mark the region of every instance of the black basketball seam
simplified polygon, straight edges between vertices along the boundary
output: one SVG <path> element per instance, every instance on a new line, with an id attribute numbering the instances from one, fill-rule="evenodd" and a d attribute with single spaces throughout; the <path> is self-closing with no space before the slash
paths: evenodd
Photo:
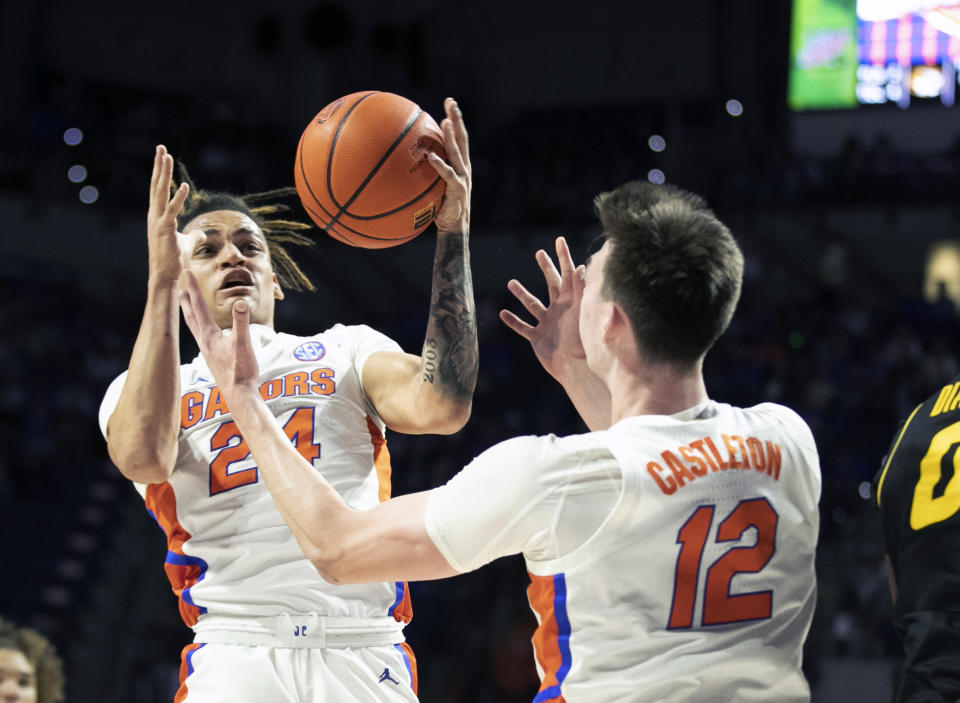
<path id="1" fill-rule="evenodd" d="M 373 215 L 365 216 L 354 214 L 346 210 L 340 214 L 345 214 L 351 218 L 364 221 L 377 219 L 391 215 L 404 209 L 415 203 L 429 193 L 441 179 L 439 175 L 426 189 L 409 201 L 391 210 Z"/>
<path id="2" fill-rule="evenodd" d="M 357 100 L 343 116 L 337 125 L 337 128 L 330 143 L 326 168 L 326 187 L 330 200 L 340 209 L 331 222 L 332 225 L 342 212 L 345 206 L 341 206 L 332 190 L 332 164 L 335 148 L 341 134 L 343 127 L 354 110 L 365 100 L 371 96 L 377 94 L 377 92 L 371 92 Z M 348 201 L 348 203 L 357 196 L 355 192 Z"/>
<path id="3" fill-rule="evenodd" d="M 297 162 L 300 168 L 301 176 L 306 187 L 316 205 L 328 216 L 333 217 L 322 204 L 314 193 L 311 185 L 303 166 L 302 149 L 303 143 L 306 136 L 306 130 L 301 137 L 298 147 L 298 157 Z M 358 104 L 372 95 L 377 94 L 378 91 L 371 91 L 371 92 L 357 99 L 350 107 L 339 123 L 337 133 L 339 133 L 343 123 Z M 328 159 L 328 174 L 327 178 L 329 191 L 329 169 L 332 158 Z M 335 197 L 330 193 L 331 200 L 337 205 Z M 332 154 L 332 145 L 331 147 L 331 156 Z"/>
<path id="4" fill-rule="evenodd" d="M 303 181 L 314 203 L 330 220 L 323 228 L 328 234 L 332 234 L 342 241 L 349 243 L 342 235 L 331 232 L 333 226 L 338 225 L 356 236 L 375 241 L 391 241 L 400 244 L 416 237 L 420 233 L 415 233 L 404 239 L 398 239 L 387 237 L 379 237 L 358 232 L 339 221 L 340 217 L 345 214 L 354 219 L 367 221 L 382 218 L 403 210 L 421 199 L 431 191 L 441 179 L 439 175 L 428 187 L 409 201 L 389 211 L 370 216 L 362 216 L 349 213 L 347 209 L 354 201 L 410 131 L 424 113 L 422 108 L 417 107 L 417 112 L 359 186 L 355 190 L 351 197 L 342 206 L 338 203 L 331 186 L 331 174 L 333 155 L 338 138 L 346 121 L 360 103 L 373 95 L 379 94 L 379 91 L 372 91 L 353 102 L 338 124 L 336 132 L 330 146 L 327 167 L 327 188 L 330 199 L 339 209 L 334 215 L 319 201 L 313 190 L 303 166 L 302 147 L 305 135 L 301 139 L 298 145 L 298 163 Z"/>
<path id="5" fill-rule="evenodd" d="M 419 232 L 402 239 L 383 237 L 378 237 L 360 232 L 355 230 L 341 222 L 337 222 L 335 225 L 345 230 L 358 237 L 375 241 L 389 241 L 397 244 L 401 244 L 414 238 L 420 234 Z M 325 232 L 346 243 L 353 245 L 353 243 L 347 240 L 339 233 L 333 231 L 334 223 L 323 228 Z M 308 204 L 302 203 L 308 213 L 317 214 Z"/>
<path id="6" fill-rule="evenodd" d="M 298 144 L 296 163 L 300 170 L 302 179 L 315 204 L 322 212 L 327 219 L 332 215 L 318 200 L 313 192 L 302 164 L 302 150 L 303 138 L 303 136 Z M 306 202 L 301 197 L 301 203 L 307 211 L 319 216 L 320 215 L 310 208 Z M 326 225 L 323 225 L 324 232 L 326 229 Z"/>
<path id="7" fill-rule="evenodd" d="M 351 196 L 343 205 L 339 205 L 339 210 L 333 217 L 329 226 L 336 224 L 337 220 L 345 213 L 347 209 L 362 191 L 410 131 L 423 113 L 422 109 L 418 107 L 416 113 L 400 133 L 395 140 L 355 190 Z M 348 113 L 338 126 L 330 147 L 330 153 L 327 166 L 328 174 L 328 191 L 330 187 L 330 170 L 332 166 L 333 156 L 342 126 L 350 113 Z M 362 101 L 358 100 L 354 107 Z"/>

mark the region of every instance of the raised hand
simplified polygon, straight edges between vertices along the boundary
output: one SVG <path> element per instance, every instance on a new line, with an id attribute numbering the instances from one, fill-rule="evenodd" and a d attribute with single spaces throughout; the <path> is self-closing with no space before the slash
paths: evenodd
<path id="1" fill-rule="evenodd" d="M 547 372 L 563 384 L 567 379 L 567 371 L 578 372 L 570 366 L 581 367 L 585 364 L 585 354 L 579 331 L 579 311 L 584 288 L 583 267 L 575 266 L 567 244 L 563 236 L 556 239 L 556 252 L 559 265 L 559 271 L 550 256 L 543 250 L 536 251 L 536 260 L 544 276 L 548 291 L 548 302 L 546 306 L 516 279 L 508 281 L 508 289 L 537 322 L 532 326 L 508 310 L 501 310 L 500 319 L 511 329 L 529 341 L 536 356 Z"/>
<path id="2" fill-rule="evenodd" d="M 440 126 L 444 137 L 444 147 L 447 157 L 446 161 L 432 151 L 427 154 L 428 161 L 447 184 L 442 204 L 434 220 L 439 233 L 457 232 L 464 233 L 468 231 L 470 220 L 470 202 L 472 187 L 472 170 L 469 153 L 468 137 L 461 111 L 454 99 L 446 98 L 444 105 L 446 116 L 442 121 Z"/>
<path id="3" fill-rule="evenodd" d="M 170 189 L 174 160 L 163 145 L 159 145 L 156 149 L 150 185 L 149 204 L 147 219 L 147 226 L 150 278 L 158 282 L 176 285 L 183 269 L 181 258 L 180 240 L 183 236 L 176 231 L 176 218 L 180 212 L 189 192 L 189 185 L 182 183 L 171 198 Z"/>
<path id="4" fill-rule="evenodd" d="M 187 270 L 184 275 L 184 282 L 180 296 L 180 303 L 186 323 L 198 344 L 201 353 L 221 390 L 227 399 L 228 406 L 233 394 L 243 389 L 257 391 L 259 371 L 249 332 L 250 312 L 248 302 L 242 299 L 235 302 L 232 309 L 233 328 L 221 331 L 204 299 L 196 276 Z"/>

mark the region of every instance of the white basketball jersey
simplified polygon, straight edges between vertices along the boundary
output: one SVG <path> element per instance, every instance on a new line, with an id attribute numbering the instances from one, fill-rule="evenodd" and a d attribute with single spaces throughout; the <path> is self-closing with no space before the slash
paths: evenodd
<path id="1" fill-rule="evenodd" d="M 166 573 L 177 596 L 184 621 L 192 627 L 203 613 L 252 617 L 314 612 L 324 616 L 368 618 L 389 615 L 406 622 L 412 617 L 405 583 L 381 583 L 333 586 L 324 581 L 304 555 L 276 507 L 202 357 L 181 367 L 181 424 L 177 464 L 166 483 L 135 486 L 167 537 Z M 338 325 L 308 339 L 279 333 L 256 324 L 250 328 L 260 369 L 260 392 L 289 438 L 353 509 L 369 508 L 390 496 L 390 466 L 383 423 L 362 392 L 360 373 L 368 356 L 377 351 L 401 351 L 395 342 L 368 327 Z M 101 406 L 100 421 L 103 433 L 126 379 L 125 373 L 112 383 Z"/>
<path id="2" fill-rule="evenodd" d="M 427 529 L 454 568 L 473 568 L 498 556 L 523 550 L 531 580 L 528 595 L 539 625 L 532 641 L 542 684 L 537 701 L 597 702 L 620 701 L 809 701 L 809 688 L 801 672 L 801 652 L 815 604 L 814 555 L 818 531 L 819 465 L 813 438 L 806 424 L 789 409 L 768 403 L 747 410 L 711 402 L 694 417 L 638 416 L 622 420 L 607 431 L 569 437 L 526 437 L 504 443 L 487 459 L 483 454 L 447 485 L 433 492 L 427 511 Z M 479 482 L 496 487 L 496 498 L 478 499 Z M 619 488 L 610 492 L 609 465 L 620 471 Z M 488 525 L 466 512 L 493 512 Z M 491 539 L 482 544 L 473 535 L 483 530 Z"/>

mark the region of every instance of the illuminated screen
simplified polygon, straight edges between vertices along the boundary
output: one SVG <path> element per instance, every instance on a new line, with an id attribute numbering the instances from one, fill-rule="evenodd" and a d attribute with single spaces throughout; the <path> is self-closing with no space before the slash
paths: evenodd
<path id="1" fill-rule="evenodd" d="M 948 106 L 954 105 L 960 64 L 960 3 L 931 0 L 793 0 L 788 105 L 795 110 L 852 108 L 866 104 L 894 103 L 906 109 L 912 101 L 929 102 L 936 101 Z"/>

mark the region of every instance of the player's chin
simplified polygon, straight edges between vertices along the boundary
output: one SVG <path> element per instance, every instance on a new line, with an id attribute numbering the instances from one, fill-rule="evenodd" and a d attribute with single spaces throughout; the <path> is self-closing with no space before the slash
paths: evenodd
<path id="1" fill-rule="evenodd" d="M 232 312 L 234 307 L 237 302 L 242 300 L 246 302 L 251 314 L 255 314 L 258 306 L 259 297 L 255 289 L 251 287 L 236 287 L 219 291 L 217 307 L 228 322 L 228 326 L 232 326 Z"/>
<path id="2" fill-rule="evenodd" d="M 251 286 L 236 286 L 219 290 L 218 293 L 218 298 L 221 305 L 231 310 L 236 302 L 240 300 L 245 300 L 251 309 L 255 307 L 259 299 L 259 295 L 257 289 Z"/>

